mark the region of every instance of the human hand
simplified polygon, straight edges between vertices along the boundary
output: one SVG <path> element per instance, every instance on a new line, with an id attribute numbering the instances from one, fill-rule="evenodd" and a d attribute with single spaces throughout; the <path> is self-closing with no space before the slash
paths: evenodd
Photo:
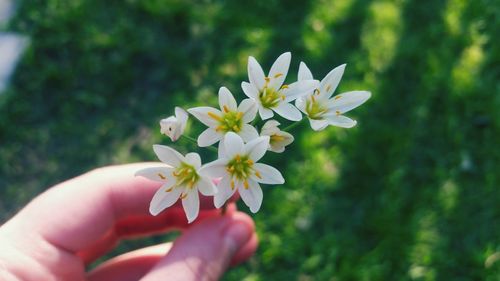
<path id="1" fill-rule="evenodd" d="M 0 228 L 0 280 L 87 280 L 96 281 L 103 280 L 112 281 L 143 280 L 147 281 L 162 280 L 218 280 L 229 265 L 235 265 L 249 258 L 254 252 L 257 246 L 257 240 L 252 219 L 243 213 L 236 211 L 234 205 L 230 207 L 226 215 L 222 216 L 219 210 L 213 209 L 212 198 L 202 198 L 200 215 L 193 224 L 188 225 L 182 209 L 179 204 L 172 207 L 155 217 L 148 213 L 149 202 L 160 184 L 133 175 L 138 170 L 152 165 L 141 163 L 99 169 L 62 183 L 50 189 L 36 198 L 14 217 Z M 137 250 L 109 260 L 92 271 L 87 273 L 84 267 L 116 246 L 121 239 L 144 236 L 168 231 L 173 229 L 184 229 L 183 234 L 172 244 L 163 244 Z"/>

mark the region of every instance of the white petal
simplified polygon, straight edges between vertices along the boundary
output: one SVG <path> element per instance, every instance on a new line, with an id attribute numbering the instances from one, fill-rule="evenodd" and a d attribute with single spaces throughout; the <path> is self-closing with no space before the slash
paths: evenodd
<path id="1" fill-rule="evenodd" d="M 331 125 L 344 128 L 350 128 L 354 127 L 357 123 L 356 121 L 351 119 L 347 117 L 342 115 L 336 116 L 328 116 L 324 115 L 325 119 L 328 121 L 329 125 Z"/>
<path id="2" fill-rule="evenodd" d="M 249 185 L 248 189 L 243 187 L 238 189 L 240 195 L 245 204 L 249 207 L 252 213 L 256 213 L 260 208 L 262 203 L 263 197 L 263 193 L 261 188 L 259 184 L 256 182 L 252 180 L 248 180 L 248 185 Z"/>
<path id="3" fill-rule="evenodd" d="M 226 158 L 227 158 L 225 152 L 224 138 L 222 138 L 219 143 L 218 146 L 218 157 L 219 159 Z"/>
<path id="4" fill-rule="evenodd" d="M 283 83 L 287 75 L 291 59 L 291 54 L 290 52 L 286 52 L 279 56 L 273 64 L 269 73 L 269 77 L 270 81 L 268 85 L 270 88 L 279 89 Z"/>
<path id="5" fill-rule="evenodd" d="M 223 138 L 223 134 L 219 132 L 218 132 L 213 128 L 208 128 L 200 134 L 198 138 L 198 146 L 202 147 L 206 147 L 211 145 L 219 141 Z"/>
<path id="6" fill-rule="evenodd" d="M 280 124 L 278 121 L 274 120 L 269 120 L 262 126 L 261 131 L 261 135 L 263 135 L 270 136 L 279 132 L 280 131 L 278 127 Z"/>
<path id="7" fill-rule="evenodd" d="M 254 165 L 254 169 L 260 174 L 260 178 L 254 175 L 252 175 L 252 179 L 260 183 L 269 184 L 282 184 L 285 182 L 283 177 L 279 171 L 273 167 L 265 164 L 259 163 L 255 163 Z"/>
<path id="8" fill-rule="evenodd" d="M 298 98 L 297 98 L 295 102 L 295 106 L 301 111 L 304 113 L 306 113 L 306 104 L 307 106 L 306 100 L 307 96 L 303 96 Z"/>
<path id="9" fill-rule="evenodd" d="M 259 106 L 258 111 L 259 109 L 259 114 L 262 120 L 265 120 L 273 117 L 274 115 L 273 111 L 269 109 L 265 108 L 261 106 Z"/>
<path id="10" fill-rule="evenodd" d="M 259 161 L 265 154 L 269 145 L 269 136 L 261 136 L 251 141 L 245 145 L 245 154 L 249 156 L 249 158 L 255 162 Z"/>
<path id="11" fill-rule="evenodd" d="M 199 174 L 210 178 L 217 178 L 225 176 L 227 172 L 225 167 L 227 163 L 227 159 L 219 159 L 212 162 L 206 164 L 201 167 L 198 171 Z"/>
<path id="12" fill-rule="evenodd" d="M 240 132 L 237 133 L 239 134 L 244 141 L 244 142 L 248 142 L 259 137 L 259 135 L 257 131 L 252 125 L 248 124 L 243 124 Z"/>
<path id="13" fill-rule="evenodd" d="M 157 181 L 165 183 L 166 182 L 170 183 L 169 182 L 176 179 L 171 178 L 171 172 L 175 169 L 171 167 L 152 167 L 150 168 L 141 169 L 135 173 L 135 176 L 141 176 L 154 181 Z"/>
<path id="14" fill-rule="evenodd" d="M 209 116 L 213 114 L 214 114 L 221 117 L 223 113 L 219 110 L 211 107 L 196 107 L 194 108 L 188 109 L 188 112 L 194 116 L 201 122 L 207 126 L 212 127 L 216 127 L 219 125 L 219 121 Z"/>
<path id="15" fill-rule="evenodd" d="M 302 118 L 302 113 L 295 107 L 293 105 L 286 102 L 282 102 L 275 108 L 274 109 L 275 112 L 284 118 L 293 121 L 300 121 Z"/>
<path id="16" fill-rule="evenodd" d="M 320 96 L 324 97 L 325 98 L 330 98 L 337 87 L 341 79 L 345 69 L 346 65 L 347 64 L 343 64 L 339 66 L 330 71 L 321 82 L 319 88 L 320 92 Z"/>
<path id="17" fill-rule="evenodd" d="M 203 195 L 208 196 L 212 196 L 217 193 L 217 189 L 214 184 L 209 178 L 205 177 L 200 177 L 200 178 L 196 186 L 196 187 Z"/>
<path id="18" fill-rule="evenodd" d="M 183 109 L 179 107 L 176 107 L 175 109 L 175 113 L 176 117 L 181 124 L 181 135 L 184 131 L 187 123 L 188 117 L 189 117 L 187 112 Z"/>
<path id="19" fill-rule="evenodd" d="M 371 97 L 371 93 L 367 91 L 352 91 L 350 92 L 343 93 L 336 96 L 328 102 L 328 107 L 331 111 L 343 113 L 347 112 L 359 106 L 365 102 Z"/>
<path id="20" fill-rule="evenodd" d="M 313 78 L 313 76 L 310 70 L 304 62 L 300 62 L 298 74 L 298 80 L 312 80 Z"/>
<path id="21" fill-rule="evenodd" d="M 197 153 L 192 152 L 187 154 L 186 153 L 185 160 L 186 158 L 186 163 L 191 165 L 195 167 L 196 169 L 200 168 L 201 164 L 201 159 L 199 154 Z"/>
<path id="22" fill-rule="evenodd" d="M 320 131 L 324 129 L 328 126 L 328 121 L 323 119 L 319 120 L 311 119 L 309 119 L 310 124 L 312 129 L 316 131 Z"/>
<path id="23" fill-rule="evenodd" d="M 256 86 L 247 82 L 242 82 L 241 87 L 246 96 L 253 99 L 257 99 L 258 95 L 259 95 L 259 91 L 256 87 Z"/>
<path id="24" fill-rule="evenodd" d="M 160 161 L 161 161 L 173 167 L 177 167 L 182 162 L 184 162 L 184 158 L 180 153 L 173 149 L 167 146 L 154 144 L 156 145 L 153 145 L 153 149 Z"/>
<path id="25" fill-rule="evenodd" d="M 151 214 L 155 216 L 165 209 L 173 205 L 178 199 L 184 188 L 177 187 L 170 189 L 176 182 L 173 181 L 164 185 L 156 192 L 151 201 L 149 210 Z"/>
<path id="26" fill-rule="evenodd" d="M 187 220 L 188 218 L 188 223 L 190 223 L 195 220 L 199 213 L 199 208 L 200 204 L 198 192 L 195 188 L 187 193 L 187 195 L 182 201 L 183 208 L 186 214 Z"/>
<path id="27" fill-rule="evenodd" d="M 318 87 L 319 81 L 315 80 L 301 80 L 290 84 L 288 88 L 282 90 L 283 94 L 286 96 L 285 101 L 288 102 L 292 101 L 300 97 L 310 94 Z"/>
<path id="28" fill-rule="evenodd" d="M 237 107 L 237 103 L 234 97 L 230 91 L 225 87 L 221 87 L 218 94 L 219 100 L 219 105 L 222 111 L 223 110 L 225 105 L 230 111 L 236 111 Z"/>
<path id="29" fill-rule="evenodd" d="M 218 191 L 214 196 L 214 205 L 216 208 L 220 208 L 234 193 L 236 190 L 236 188 L 232 189 L 231 186 L 231 179 L 229 175 L 227 175 L 221 180 L 217 187 L 218 187 Z"/>
<path id="30" fill-rule="evenodd" d="M 254 85 L 259 90 L 263 88 L 264 87 L 265 79 L 265 75 L 260 65 L 254 57 L 250 56 L 248 60 L 248 74 L 250 83 Z"/>
<path id="31" fill-rule="evenodd" d="M 246 99 L 242 101 L 238 107 L 237 111 L 243 113 L 242 119 L 243 123 L 248 123 L 254 120 L 256 116 L 258 108 L 256 101 L 255 101 L 251 99 Z"/>
<path id="32" fill-rule="evenodd" d="M 236 154 L 243 154 L 244 150 L 244 145 L 243 141 L 241 137 L 235 133 L 231 132 L 229 132 L 224 136 L 225 153 L 229 159 L 233 158 Z"/>

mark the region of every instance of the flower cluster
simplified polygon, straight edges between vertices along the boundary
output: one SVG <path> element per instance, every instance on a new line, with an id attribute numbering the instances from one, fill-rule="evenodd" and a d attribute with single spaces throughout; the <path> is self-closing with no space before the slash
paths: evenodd
<path id="1" fill-rule="evenodd" d="M 237 192 L 245 204 L 255 213 L 260 209 L 264 197 L 260 184 L 282 185 L 285 181 L 279 170 L 269 165 L 259 162 L 268 151 L 282 153 L 295 139 L 287 130 L 302 120 L 304 114 L 309 120 L 311 128 L 316 131 L 322 130 L 331 125 L 346 128 L 355 126 L 356 122 L 343 114 L 360 105 L 370 98 L 370 91 L 352 91 L 332 96 L 342 77 L 346 64 L 334 68 L 320 81 L 314 79 L 311 72 L 304 62 L 299 63 L 298 80 L 289 84 L 285 84 L 291 60 L 291 53 L 287 52 L 277 58 L 267 75 L 254 57 L 248 58 L 248 74 L 249 82 L 242 82 L 241 87 L 247 98 L 238 103 L 228 88 L 221 87 L 218 94 L 219 109 L 206 106 L 191 108 L 186 111 L 179 107 L 175 107 L 175 115 L 160 121 L 161 132 L 175 142 L 184 134 L 189 113 L 208 127 L 195 140 L 199 147 L 209 147 L 218 143 L 216 160 L 203 165 L 198 153 L 189 153 L 184 156 L 172 148 L 161 145 L 154 145 L 153 149 L 160 160 L 167 165 L 140 170 L 136 174 L 163 184 L 153 197 L 150 206 L 150 212 L 154 215 L 171 206 L 180 198 L 189 223 L 195 220 L 199 212 L 199 192 L 206 196 L 213 196 L 215 207 L 219 208 Z M 279 122 L 273 119 L 275 113 L 288 121 L 297 122 L 282 130 Z M 266 122 L 260 127 L 260 134 L 257 125 L 259 119 Z"/>

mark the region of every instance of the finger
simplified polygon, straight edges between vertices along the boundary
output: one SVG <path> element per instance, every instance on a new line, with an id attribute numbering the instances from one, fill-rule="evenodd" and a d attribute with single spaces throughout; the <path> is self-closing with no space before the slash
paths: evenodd
<path id="1" fill-rule="evenodd" d="M 230 216 L 225 216 L 210 218 L 188 229 L 175 242 L 169 253 L 152 268 L 141 280 L 148 281 L 164 280 L 168 277 L 172 280 L 218 280 L 225 271 L 233 258 L 238 257 L 247 257 L 255 251 L 256 243 L 251 247 L 245 249 L 245 245 L 252 239 L 254 232 L 253 220 L 245 214 L 241 213 L 236 213 Z M 246 250 L 250 254 L 240 254 L 240 250 Z"/>
<path id="2" fill-rule="evenodd" d="M 143 168 L 161 165 L 157 163 L 140 163 L 102 168 L 62 183 L 39 196 L 34 200 L 13 219 L 5 225 L 5 230 L 15 237 L 25 233 L 36 233 L 52 244 L 69 251 L 76 252 L 91 246 L 113 230 L 116 223 L 129 216 L 149 216 L 149 203 L 153 195 L 160 186 L 160 183 L 134 176 L 135 172 Z M 178 216 L 173 216 L 178 205 L 165 212 L 164 216 L 154 221 L 160 230 L 170 226 L 178 226 L 187 225 L 187 220 L 184 224 L 179 223 Z M 213 208 L 212 198 L 204 198 L 201 205 L 203 209 Z M 133 232 L 129 227 L 128 233 Z M 141 232 L 145 226 L 141 226 Z M 184 216 L 181 216 L 184 223 Z"/>

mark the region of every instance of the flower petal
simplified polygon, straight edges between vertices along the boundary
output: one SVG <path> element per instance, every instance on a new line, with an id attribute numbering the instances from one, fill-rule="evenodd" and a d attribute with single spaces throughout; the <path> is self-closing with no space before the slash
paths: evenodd
<path id="1" fill-rule="evenodd" d="M 258 108 L 257 104 L 254 100 L 250 99 L 244 99 L 240 104 L 238 107 L 237 111 L 243 113 L 242 119 L 243 123 L 248 123 L 254 120 L 256 116 Z"/>
<path id="2" fill-rule="evenodd" d="M 183 208 L 185 212 L 188 222 L 189 223 L 190 223 L 195 220 L 199 213 L 200 202 L 199 197 L 198 191 L 195 189 L 193 189 L 189 191 L 184 191 L 189 193 L 187 193 L 187 195 L 182 201 Z"/>
<path id="3" fill-rule="evenodd" d="M 195 167 L 197 169 L 201 167 L 201 159 L 199 154 L 197 153 L 192 152 L 187 154 L 186 153 L 185 160 L 186 158 L 186 163 L 191 165 Z"/>
<path id="4" fill-rule="evenodd" d="M 309 119 L 310 124 L 312 129 L 316 131 L 320 131 L 324 129 L 328 126 L 328 121 L 323 119 L 319 120 L 311 119 Z"/>
<path id="5" fill-rule="evenodd" d="M 227 176 L 223 177 L 217 187 L 218 187 L 218 191 L 214 196 L 214 205 L 216 208 L 220 208 L 234 193 L 236 190 L 236 188 L 231 189 L 231 179 L 229 175 L 227 173 Z"/>
<path id="6" fill-rule="evenodd" d="M 252 84 L 259 90 L 263 88 L 265 83 L 265 75 L 260 65 L 254 57 L 250 56 L 248 60 L 248 74 L 250 83 Z"/>
<path id="7" fill-rule="evenodd" d="M 282 102 L 275 108 L 274 109 L 275 112 L 284 118 L 293 121 L 300 121 L 302 118 L 302 113 L 295 107 L 293 105 L 286 102 Z"/>
<path id="8" fill-rule="evenodd" d="M 283 94 L 286 96 L 285 101 L 288 102 L 292 101 L 300 97 L 310 94 L 318 87 L 319 81 L 317 80 L 301 80 L 290 84 L 288 88 L 282 90 Z"/>
<path id="9" fill-rule="evenodd" d="M 202 166 L 198 171 L 200 175 L 212 178 L 217 178 L 225 176 L 227 172 L 225 167 L 227 163 L 227 159 L 220 159 L 213 161 Z"/>
<path id="10" fill-rule="evenodd" d="M 255 171 L 259 172 L 259 174 L 260 178 L 255 175 L 252 175 L 251 178 L 256 181 L 260 183 L 269 184 L 282 184 L 285 182 L 283 177 L 279 171 L 273 167 L 265 164 L 259 163 L 255 163 L 254 166 Z"/>
<path id="11" fill-rule="evenodd" d="M 325 115 L 324 118 L 328 121 L 329 125 L 331 125 L 344 128 L 350 128 L 354 127 L 357 123 L 356 121 L 351 119 L 347 117 L 342 115 L 336 116 L 329 116 Z"/>
<path id="12" fill-rule="evenodd" d="M 175 179 L 171 178 L 171 172 L 175 169 L 171 167 L 150 167 L 152 168 L 148 168 L 142 169 L 140 170 L 135 173 L 135 176 L 141 176 L 151 180 L 165 183 L 166 182 L 175 181 Z"/>
<path id="13" fill-rule="evenodd" d="M 262 126 L 261 131 L 261 135 L 263 135 L 270 136 L 279 132 L 280 131 L 278 127 L 280 124 L 278 121 L 274 120 L 269 120 Z"/>
<path id="14" fill-rule="evenodd" d="M 346 65 L 347 64 L 343 64 L 339 66 L 330 71 L 320 83 L 319 88 L 318 88 L 320 92 L 320 96 L 327 99 L 331 97 L 333 93 L 336 89 L 341 79 L 345 69 Z"/>
<path id="15" fill-rule="evenodd" d="M 188 109 L 188 112 L 194 116 L 201 122 L 207 126 L 212 127 L 216 127 L 219 125 L 219 121 L 216 116 L 222 117 L 222 113 L 220 110 L 210 107 L 194 107 L 196 108 L 192 108 Z"/>
<path id="16" fill-rule="evenodd" d="M 269 145 L 269 136 L 261 136 L 249 142 L 245 145 L 245 154 L 247 154 L 249 158 L 255 162 L 259 161 L 265 154 Z"/>
<path id="17" fill-rule="evenodd" d="M 351 110 L 359 106 L 365 102 L 371 97 L 371 93 L 367 91 L 352 91 L 348 92 L 337 95 L 333 99 L 329 100 L 328 108 L 332 111 L 337 111 L 342 114 Z"/>
<path id="18" fill-rule="evenodd" d="M 211 128 L 208 128 L 199 135 L 197 142 L 198 142 L 198 146 L 202 147 L 206 147 L 211 145 L 219 141 L 223 138 L 223 134 L 210 127 Z"/>
<path id="19" fill-rule="evenodd" d="M 244 142 L 248 142 L 259 137 L 259 135 L 256 129 L 252 125 L 248 124 L 243 124 L 241 129 L 242 130 L 238 132 L 238 135 L 240 135 Z"/>
<path id="20" fill-rule="evenodd" d="M 226 153 L 225 155 L 225 151 L 224 138 L 223 138 L 219 141 L 218 150 L 218 157 L 219 159 L 226 158 L 227 158 Z"/>
<path id="21" fill-rule="evenodd" d="M 189 116 L 187 112 L 183 109 L 179 107 L 175 107 L 175 115 L 181 125 L 181 134 L 184 132 L 187 122 Z"/>
<path id="22" fill-rule="evenodd" d="M 259 109 L 259 114 L 262 120 L 265 120 L 273 117 L 274 115 L 273 111 L 269 109 L 265 108 L 260 105 L 259 106 L 258 111 Z"/>
<path id="23" fill-rule="evenodd" d="M 224 136 L 225 153 L 229 159 L 233 158 L 236 154 L 243 154 L 244 152 L 244 144 L 242 139 L 240 136 L 233 132 L 229 132 Z"/>
<path id="24" fill-rule="evenodd" d="M 284 81 L 286 77 L 288 72 L 291 59 L 291 52 L 287 52 L 280 55 L 273 64 L 269 73 L 269 77 L 270 81 L 269 82 L 268 87 L 276 89 L 276 90 L 280 88 Z"/>
<path id="25" fill-rule="evenodd" d="M 149 209 L 150 213 L 155 216 L 165 209 L 173 205 L 177 201 L 181 194 L 184 189 L 180 187 L 176 187 L 172 188 L 176 181 L 171 182 L 163 185 L 155 194 L 152 199 Z"/>
<path id="26" fill-rule="evenodd" d="M 260 208 L 262 203 L 263 197 L 263 193 L 261 188 L 259 184 L 256 182 L 252 180 L 248 180 L 248 188 L 243 187 L 238 189 L 240 195 L 245 204 L 249 207 L 252 213 L 256 213 Z"/>
<path id="27" fill-rule="evenodd" d="M 225 87 L 221 87 L 218 94 L 219 100 L 219 105 L 222 111 L 223 109 L 224 111 L 224 105 L 228 110 L 232 111 L 236 111 L 237 109 L 237 103 L 234 97 L 230 91 Z"/>
<path id="28" fill-rule="evenodd" d="M 184 161 L 184 158 L 180 153 L 173 149 L 167 146 L 154 144 L 156 145 L 153 145 L 153 149 L 160 161 L 161 161 L 173 167 L 177 167 L 180 163 Z"/>
<path id="29" fill-rule="evenodd" d="M 241 87 L 246 96 L 253 99 L 257 99 L 258 95 L 259 95 L 259 91 L 256 87 L 256 86 L 250 83 L 246 82 L 242 82 Z"/>
<path id="30" fill-rule="evenodd" d="M 304 62 L 300 62 L 298 74 L 298 80 L 312 80 L 313 78 L 313 76 L 310 70 Z"/>
<path id="31" fill-rule="evenodd" d="M 209 178 L 205 177 L 200 177 L 200 178 L 196 186 L 197 188 L 203 195 L 208 196 L 212 196 L 217 193 L 217 189 L 214 184 Z"/>
<path id="32" fill-rule="evenodd" d="M 295 106 L 301 111 L 306 114 L 306 104 L 307 106 L 306 100 L 306 96 L 304 96 L 297 98 L 295 101 Z"/>

